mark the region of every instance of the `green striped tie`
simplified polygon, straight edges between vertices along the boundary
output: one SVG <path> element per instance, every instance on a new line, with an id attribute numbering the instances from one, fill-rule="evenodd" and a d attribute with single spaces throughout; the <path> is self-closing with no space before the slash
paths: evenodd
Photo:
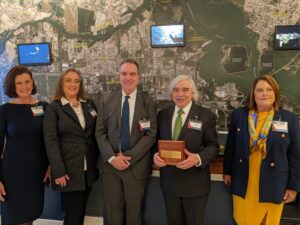
<path id="1" fill-rule="evenodd" d="M 177 113 L 178 113 L 175 123 L 175 124 L 173 132 L 173 140 L 177 140 L 179 136 L 182 126 L 182 120 L 181 115 L 185 112 L 181 109 L 179 109 Z"/>

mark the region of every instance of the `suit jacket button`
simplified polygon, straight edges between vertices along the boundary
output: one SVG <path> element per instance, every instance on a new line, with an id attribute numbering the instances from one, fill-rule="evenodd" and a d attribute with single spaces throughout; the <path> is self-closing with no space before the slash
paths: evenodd
<path id="1" fill-rule="evenodd" d="M 244 161 L 241 159 L 238 161 L 241 163 Z"/>
<path id="2" fill-rule="evenodd" d="M 240 130 L 240 128 L 237 128 L 238 133 Z"/>
<path id="3" fill-rule="evenodd" d="M 269 166 L 274 167 L 275 165 L 275 163 L 273 162 L 269 164 L 271 165 Z"/>

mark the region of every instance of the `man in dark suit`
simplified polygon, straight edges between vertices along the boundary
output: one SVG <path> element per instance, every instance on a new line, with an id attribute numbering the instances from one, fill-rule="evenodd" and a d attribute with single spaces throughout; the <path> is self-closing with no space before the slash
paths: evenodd
<path id="1" fill-rule="evenodd" d="M 152 159 L 150 150 L 156 140 L 157 122 L 156 103 L 136 89 L 140 79 L 139 66 L 135 60 L 127 59 L 121 63 L 119 76 L 122 90 L 111 93 L 102 97 L 99 108 L 96 130 L 96 138 L 99 146 L 103 161 L 101 164 L 105 204 L 107 211 L 107 215 L 104 219 L 105 224 L 114 225 L 122 225 L 125 223 L 128 225 L 140 225 L 142 222 L 142 204 L 147 183 L 152 171 Z"/>
<path id="2" fill-rule="evenodd" d="M 164 160 L 160 158 L 158 152 L 154 156 L 154 162 L 160 169 L 160 181 L 166 206 L 167 220 L 168 225 L 203 225 L 204 214 L 210 188 L 210 180 L 209 163 L 217 155 L 218 146 L 217 135 L 215 125 L 215 117 L 213 113 L 206 109 L 195 104 L 194 100 L 198 99 L 198 93 L 193 80 L 189 76 L 181 75 L 172 80 L 169 87 L 169 93 L 175 105 L 160 111 L 158 115 L 158 139 L 163 140 L 181 140 L 185 141 L 185 148 L 186 159 L 176 164 L 176 166 L 167 166 Z"/>

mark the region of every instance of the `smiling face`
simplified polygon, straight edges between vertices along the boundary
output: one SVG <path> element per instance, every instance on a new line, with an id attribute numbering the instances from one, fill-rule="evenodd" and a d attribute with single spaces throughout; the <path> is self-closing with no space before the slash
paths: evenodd
<path id="1" fill-rule="evenodd" d="M 122 89 L 126 94 L 127 95 L 129 95 L 136 89 L 140 79 L 140 77 L 138 69 L 136 65 L 131 63 L 124 63 L 120 68 L 120 74 L 119 76 Z"/>
<path id="2" fill-rule="evenodd" d="M 80 81 L 81 83 L 80 76 L 75 72 L 71 71 L 67 73 L 66 73 L 63 79 L 63 88 L 64 96 L 68 99 L 77 98 L 77 96 L 79 92 L 80 86 Z"/>
<path id="3" fill-rule="evenodd" d="M 270 111 L 273 107 L 275 100 L 275 93 L 273 89 L 270 84 L 267 81 L 261 80 L 257 82 L 257 83 L 254 90 L 254 96 L 255 102 L 257 106 L 257 110 L 260 111 Z"/>
<path id="4" fill-rule="evenodd" d="M 183 108 L 185 107 L 192 101 L 194 94 L 192 90 L 191 84 L 189 80 L 181 80 L 174 86 L 172 92 L 171 97 L 173 101 L 179 108 Z"/>
<path id="5" fill-rule="evenodd" d="M 31 96 L 33 88 L 33 81 L 31 77 L 28 73 L 22 73 L 24 74 L 17 75 L 15 78 L 15 91 L 18 97 L 21 98 L 27 98 Z"/>

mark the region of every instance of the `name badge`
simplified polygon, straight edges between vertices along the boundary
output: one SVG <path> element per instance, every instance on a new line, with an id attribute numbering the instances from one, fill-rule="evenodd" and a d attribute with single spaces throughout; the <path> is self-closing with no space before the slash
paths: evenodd
<path id="1" fill-rule="evenodd" d="M 279 132 L 288 133 L 288 122 L 284 121 L 273 121 L 272 124 L 272 131 Z"/>
<path id="2" fill-rule="evenodd" d="M 31 109 L 32 113 L 34 117 L 44 115 L 44 110 L 42 106 L 32 106 Z"/>
<path id="3" fill-rule="evenodd" d="M 92 108 L 88 110 L 90 111 L 89 112 L 93 118 L 97 117 L 97 112 Z"/>
<path id="4" fill-rule="evenodd" d="M 140 131 L 145 131 L 150 130 L 151 124 L 149 118 L 148 120 L 146 119 L 142 119 L 144 120 L 140 120 L 139 123 L 140 127 Z"/>
<path id="5" fill-rule="evenodd" d="M 202 121 L 195 120 L 191 120 L 191 118 L 188 123 L 188 128 L 195 130 L 201 131 L 202 125 Z"/>

